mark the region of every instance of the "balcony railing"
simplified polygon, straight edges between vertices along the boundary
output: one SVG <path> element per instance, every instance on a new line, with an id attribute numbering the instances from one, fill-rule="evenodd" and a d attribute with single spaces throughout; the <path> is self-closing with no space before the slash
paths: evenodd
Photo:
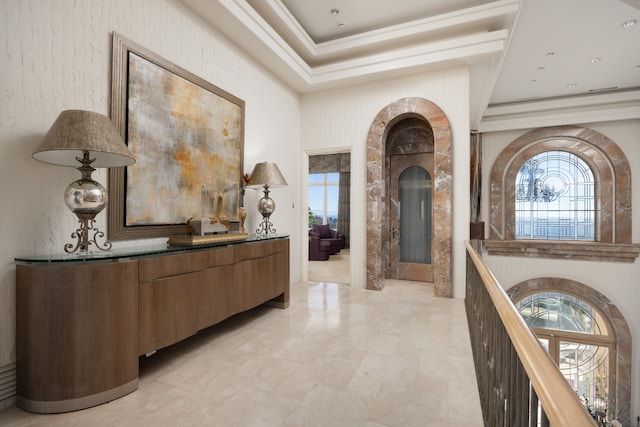
<path id="1" fill-rule="evenodd" d="M 553 361 L 515 308 L 511 301 L 471 244 L 467 241 L 466 309 L 484 422 L 486 427 L 500 427 L 541 426 L 566 427 L 597 426 Z"/>

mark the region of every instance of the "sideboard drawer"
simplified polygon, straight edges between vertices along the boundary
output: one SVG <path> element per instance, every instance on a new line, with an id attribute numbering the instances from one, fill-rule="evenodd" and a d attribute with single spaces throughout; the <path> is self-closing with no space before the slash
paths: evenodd
<path id="1" fill-rule="evenodd" d="M 235 263 L 251 259 L 261 258 L 276 253 L 281 253 L 288 249 L 289 240 L 278 240 L 260 241 L 234 247 L 235 251 Z"/>
<path id="2" fill-rule="evenodd" d="M 181 253 L 141 259 L 139 262 L 139 282 L 148 282 L 154 280 L 202 270 L 206 267 L 208 262 L 207 255 L 207 251 L 196 251 L 192 252 Z"/>

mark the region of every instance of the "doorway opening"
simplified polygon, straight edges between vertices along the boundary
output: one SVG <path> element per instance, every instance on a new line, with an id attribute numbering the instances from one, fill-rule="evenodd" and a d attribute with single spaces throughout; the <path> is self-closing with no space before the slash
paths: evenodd
<path id="1" fill-rule="evenodd" d="M 349 251 L 350 243 L 350 218 L 351 204 L 350 153 L 331 153 L 329 154 L 309 154 L 308 161 L 307 192 L 308 199 L 308 217 L 307 221 L 309 234 L 308 280 L 316 282 L 328 282 L 344 284 L 351 284 L 351 263 Z M 318 241 L 318 232 L 322 235 L 328 226 L 329 236 L 324 236 Z M 337 251 L 335 239 L 339 240 Z"/>

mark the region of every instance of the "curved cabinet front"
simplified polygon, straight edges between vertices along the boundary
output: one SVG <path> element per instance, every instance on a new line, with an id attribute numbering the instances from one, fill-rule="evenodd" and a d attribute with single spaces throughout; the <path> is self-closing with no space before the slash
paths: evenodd
<path id="1" fill-rule="evenodd" d="M 20 408 L 36 413 L 56 413 L 83 409 L 113 400 L 138 389 L 139 355 L 149 354 L 178 342 L 233 315 L 263 303 L 282 308 L 289 305 L 289 238 L 274 238 L 257 241 L 240 242 L 223 246 L 177 251 L 144 251 L 138 256 L 132 255 L 106 260 L 93 259 L 72 261 L 61 259 L 56 262 L 21 258 L 16 268 L 17 403 Z"/>
<path id="2" fill-rule="evenodd" d="M 36 413 L 56 413 L 83 409 L 113 400 L 138 389 L 138 265 L 137 261 L 45 264 L 18 264 L 16 268 L 16 322 L 18 378 L 17 403 L 20 408 Z"/>

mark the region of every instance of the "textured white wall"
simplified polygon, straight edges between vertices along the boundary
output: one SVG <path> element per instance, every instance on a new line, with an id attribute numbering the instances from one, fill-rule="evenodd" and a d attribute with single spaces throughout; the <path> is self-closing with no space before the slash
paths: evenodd
<path id="1" fill-rule="evenodd" d="M 640 309 L 640 259 L 631 264 L 572 260 L 559 260 L 512 257 L 486 256 L 485 260 L 503 287 L 507 289 L 525 280 L 543 276 L 562 277 L 580 282 L 597 290 L 608 297 L 622 312 L 631 330 L 632 338 L 632 414 L 640 414 Z M 640 156 L 640 145 L 637 138 L 640 133 L 640 120 L 630 120 L 603 123 L 579 125 L 601 133 L 615 142 L 624 152 L 631 166 L 632 174 L 632 241 L 640 244 Z M 489 189 L 491 168 L 500 152 L 511 142 L 529 130 L 508 132 L 490 133 L 483 135 L 483 184 L 482 215 L 487 229 L 489 214 Z"/>
<path id="2" fill-rule="evenodd" d="M 0 12 L 0 196 L 0 237 L 0 367 L 15 360 L 15 255 L 59 253 L 76 226 L 73 215 L 62 202 L 62 194 L 66 186 L 80 175 L 75 169 L 45 164 L 32 159 L 30 155 L 61 110 L 75 108 L 91 110 L 108 115 L 110 91 L 111 33 L 115 31 L 246 101 L 245 130 L 245 171 L 250 172 L 257 161 L 277 161 L 290 187 L 273 190 L 273 197 L 279 203 L 273 220 L 280 232 L 292 235 L 292 247 L 299 247 L 299 229 L 304 212 L 299 209 L 299 175 L 300 103 L 299 96 L 246 56 L 177 0 L 56 0 L 3 0 Z M 248 227 L 256 228 L 258 192 L 248 191 L 246 203 L 249 212 Z M 291 281 L 299 281 L 301 274 L 299 251 L 291 250 Z M 93 177 L 107 186 L 107 171 L 99 169 Z M 106 230 L 106 215 L 103 211 L 97 218 L 99 228 Z M 114 246 L 148 243 L 147 242 L 114 242 Z"/>
<path id="3" fill-rule="evenodd" d="M 459 298 L 464 296 L 465 255 L 463 242 L 468 237 L 469 213 L 469 79 L 467 66 L 451 69 L 419 74 L 377 83 L 361 85 L 336 90 L 304 95 L 302 99 L 302 146 L 305 153 L 310 153 L 351 150 L 351 266 L 352 286 L 362 288 L 366 287 L 366 145 L 370 125 L 379 111 L 392 102 L 405 97 L 422 97 L 435 103 L 443 110 L 451 125 L 453 137 L 453 279 L 453 296 Z M 305 204 L 308 196 L 303 194 L 302 198 Z"/>

